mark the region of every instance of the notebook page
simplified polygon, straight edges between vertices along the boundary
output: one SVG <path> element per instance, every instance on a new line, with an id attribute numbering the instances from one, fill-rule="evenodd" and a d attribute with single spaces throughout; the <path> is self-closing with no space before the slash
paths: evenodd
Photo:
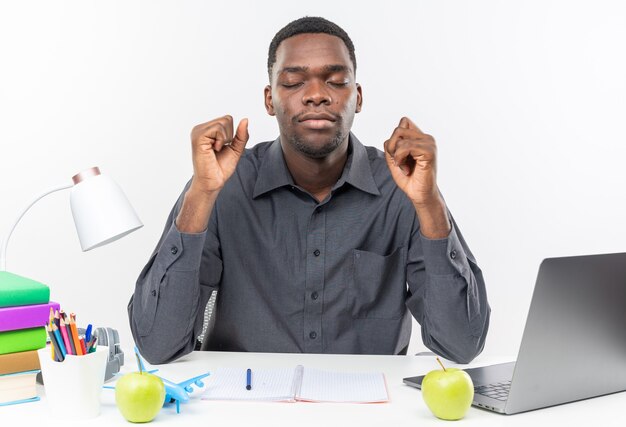
<path id="1" fill-rule="evenodd" d="M 246 390 L 246 368 L 218 368 L 205 380 L 206 388 L 201 398 L 205 400 L 247 400 L 270 401 L 294 401 L 293 385 L 295 370 L 291 368 L 263 369 L 252 369 L 251 390 Z"/>
<path id="2" fill-rule="evenodd" d="M 373 403 L 385 402 L 389 401 L 385 379 L 383 373 L 354 373 L 332 372 L 308 368 L 304 368 L 304 372 L 299 396 L 297 396 L 297 400 L 316 402 Z"/>

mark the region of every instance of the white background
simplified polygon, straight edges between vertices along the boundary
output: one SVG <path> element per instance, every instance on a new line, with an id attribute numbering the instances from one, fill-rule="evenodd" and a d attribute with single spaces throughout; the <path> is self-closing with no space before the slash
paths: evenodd
<path id="1" fill-rule="evenodd" d="M 516 356 L 539 263 L 543 257 L 625 251 L 626 243 L 623 160 L 626 153 L 626 3 L 619 1 L 462 1 L 348 2 L 163 1 L 12 1 L 0 4 L 0 230 L 2 235 L 19 212 L 36 194 L 95 164 L 121 184 L 146 226 L 114 244 L 82 254 L 69 210 L 69 192 L 57 193 L 39 202 L 20 223 L 9 245 L 7 270 L 49 283 L 53 298 L 84 322 L 119 328 L 124 344 L 132 342 L 125 309 L 137 277 L 159 238 L 167 214 L 191 172 L 189 132 L 194 125 L 225 114 L 250 118 L 251 144 L 277 137 L 277 124 L 263 109 L 267 49 L 272 36 L 289 21 L 305 15 L 321 15 L 341 25 L 355 42 L 358 66 L 357 79 L 363 86 L 364 106 L 352 129 L 366 145 L 381 147 L 403 114 L 436 138 L 439 149 L 439 186 L 484 272 L 493 313 L 485 354 Z M 425 350 L 416 328 L 410 351 Z"/>

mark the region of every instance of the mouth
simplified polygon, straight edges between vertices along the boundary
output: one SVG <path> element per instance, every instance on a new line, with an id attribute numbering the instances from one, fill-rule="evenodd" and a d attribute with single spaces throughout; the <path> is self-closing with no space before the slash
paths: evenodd
<path id="1" fill-rule="evenodd" d="M 334 127 L 337 120 L 335 116 L 327 113 L 306 113 L 297 117 L 297 122 L 303 126 L 309 129 L 319 130 L 328 129 Z"/>

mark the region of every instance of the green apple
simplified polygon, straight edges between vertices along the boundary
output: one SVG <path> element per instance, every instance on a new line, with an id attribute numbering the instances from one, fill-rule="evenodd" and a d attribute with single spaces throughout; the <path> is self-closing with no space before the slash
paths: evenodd
<path id="1" fill-rule="evenodd" d="M 434 370 L 428 373 L 424 378 L 422 382 L 422 393 L 424 401 L 435 416 L 444 420 L 457 420 L 464 417 L 473 400 L 474 392 L 474 387 L 471 378 L 465 371 L 454 368 L 444 368 L 442 364 L 443 370 Z"/>
<path id="2" fill-rule="evenodd" d="M 115 388 L 115 396 L 117 406 L 125 419 L 131 422 L 139 423 L 148 422 L 155 418 L 163 405 L 165 397 L 165 387 L 161 378 L 146 372 L 133 372 L 122 376 L 117 382 Z"/>

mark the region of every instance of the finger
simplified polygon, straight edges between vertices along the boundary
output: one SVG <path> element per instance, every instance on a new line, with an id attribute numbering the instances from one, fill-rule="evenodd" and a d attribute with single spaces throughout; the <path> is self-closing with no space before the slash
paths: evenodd
<path id="1" fill-rule="evenodd" d="M 403 117 L 404 120 L 405 118 L 405 123 L 407 124 L 409 129 L 412 129 L 418 131 L 419 133 L 423 133 L 419 127 L 409 118 L 407 117 Z"/>
<path id="2" fill-rule="evenodd" d="M 249 139 L 248 125 L 249 121 L 246 117 L 239 122 L 235 136 L 231 145 L 231 147 L 237 154 L 241 155 L 243 152 L 246 144 Z"/>
<path id="3" fill-rule="evenodd" d="M 204 130 L 202 134 L 199 142 L 202 144 L 210 144 L 212 148 L 217 151 L 220 151 L 224 144 L 229 142 L 228 134 L 224 126 L 220 123 L 214 123 Z"/>
<path id="4" fill-rule="evenodd" d="M 233 136 L 233 117 L 230 115 L 226 115 L 218 119 L 218 122 L 223 126 L 226 131 L 229 143 L 232 140 Z"/>
<path id="5" fill-rule="evenodd" d="M 225 118 L 220 120 L 214 125 L 221 128 L 223 132 L 224 137 L 221 141 L 216 141 L 215 148 L 218 153 L 225 145 L 229 145 L 232 143 L 233 135 L 233 127 L 232 122 Z"/>
<path id="6" fill-rule="evenodd" d="M 394 158 L 396 165 L 407 175 L 413 171 L 417 164 L 423 169 L 430 167 L 435 167 L 436 161 L 436 150 L 432 145 L 426 144 L 414 144 L 409 146 L 405 146 L 397 149 Z"/>
<path id="7" fill-rule="evenodd" d="M 395 162 L 394 156 L 390 154 L 387 150 L 387 146 L 389 142 L 389 140 L 384 143 L 385 151 L 385 158 L 387 165 L 394 180 L 400 187 L 404 184 L 402 184 L 406 179 L 406 173 L 400 168 L 398 166 Z"/>
<path id="8" fill-rule="evenodd" d="M 215 151 L 211 142 L 207 144 L 201 144 L 198 148 L 198 152 L 193 154 L 194 165 L 194 169 L 199 168 L 206 169 L 201 171 L 197 170 L 194 172 L 200 176 L 208 171 L 214 170 L 218 170 L 219 164 L 217 160 Z"/>
<path id="9" fill-rule="evenodd" d="M 224 138 L 216 142 L 214 146 L 216 151 L 221 151 L 224 145 L 232 144 L 233 132 L 233 119 L 231 115 L 226 115 L 216 120 L 213 124 L 213 126 L 220 126 L 223 130 Z"/>
<path id="10" fill-rule="evenodd" d="M 409 129 L 409 119 L 406 117 L 402 117 L 399 123 L 398 127 L 400 128 Z"/>
<path id="11" fill-rule="evenodd" d="M 412 130 L 405 128 L 397 127 L 392 134 L 389 140 L 390 142 L 388 146 L 388 152 L 393 155 L 397 144 L 399 140 L 404 139 L 414 139 L 419 136 Z"/>

